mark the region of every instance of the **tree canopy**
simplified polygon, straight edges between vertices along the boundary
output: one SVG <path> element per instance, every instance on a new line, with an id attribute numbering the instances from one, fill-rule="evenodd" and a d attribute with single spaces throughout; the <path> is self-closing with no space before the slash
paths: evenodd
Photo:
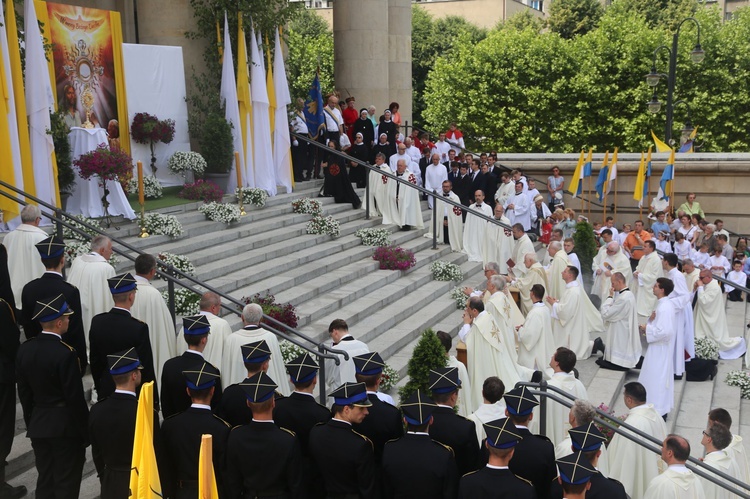
<path id="1" fill-rule="evenodd" d="M 569 39 L 575 36 L 584 34 L 594 29 L 603 14 L 604 10 L 599 0 L 555 0 L 550 4 L 549 13 L 548 25 L 551 31 L 558 33 L 561 37 Z"/>

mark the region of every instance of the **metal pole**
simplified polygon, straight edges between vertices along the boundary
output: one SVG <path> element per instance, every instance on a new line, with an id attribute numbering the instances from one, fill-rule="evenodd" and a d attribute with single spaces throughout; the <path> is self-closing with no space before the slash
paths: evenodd
<path id="1" fill-rule="evenodd" d="M 668 72 L 668 88 L 666 107 L 666 109 L 665 142 L 671 146 L 673 119 L 674 104 L 673 103 L 673 97 L 675 86 L 675 80 L 677 59 L 677 55 L 679 28 L 673 36 L 672 49 L 670 55 L 670 60 Z"/>
<path id="2" fill-rule="evenodd" d="M 540 399 L 540 419 L 539 426 L 541 436 L 546 436 L 546 426 L 547 404 L 547 396 L 542 396 Z M 547 382 L 543 379 L 539 384 L 539 389 L 543 392 L 547 392 Z"/>
<path id="3" fill-rule="evenodd" d="M 62 213 L 63 213 L 61 209 L 55 209 L 55 216 L 57 220 L 55 221 L 56 231 L 56 235 L 60 240 L 64 240 L 63 233 L 62 217 L 63 217 Z M 64 279 L 66 276 L 66 270 L 64 265 L 61 273 Z"/>
<path id="4" fill-rule="evenodd" d="M 320 404 L 326 407 L 326 378 L 325 363 L 323 358 L 319 357 L 318 359 L 320 363 L 319 370 L 319 390 Z M 324 348 L 323 350 L 324 343 L 319 343 L 318 348 L 319 352 L 324 353 Z"/>
<path id="5" fill-rule="evenodd" d="M 435 196 L 433 196 L 433 226 L 432 228 L 433 232 L 433 242 L 432 249 L 435 250 L 437 249 L 437 227 L 438 225 L 437 220 L 438 216 L 437 211 L 438 206 L 437 205 L 437 201 Z M 442 228 L 442 223 L 441 226 Z"/>
<path id="6" fill-rule="evenodd" d="M 365 202 L 366 208 L 366 215 L 365 219 L 369 220 L 370 218 L 370 187 L 369 183 L 370 173 L 367 169 L 365 169 L 366 175 L 366 185 L 365 190 L 366 204 Z"/>
<path id="7" fill-rule="evenodd" d="M 170 279 L 168 282 L 168 306 L 173 323 L 173 325 L 176 325 L 175 297 L 175 292 L 174 281 Z"/>

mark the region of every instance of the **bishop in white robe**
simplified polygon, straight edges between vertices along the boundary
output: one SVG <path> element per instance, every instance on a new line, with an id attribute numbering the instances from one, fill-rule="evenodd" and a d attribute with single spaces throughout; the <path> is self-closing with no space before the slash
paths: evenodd
<path id="1" fill-rule="evenodd" d="M 426 190 L 433 192 L 437 195 L 442 192 L 442 183 L 448 179 L 446 167 L 440 162 L 440 156 L 434 153 L 431 158 L 431 163 L 426 168 L 425 172 L 424 185 Z M 434 196 L 428 196 L 428 204 L 431 210 L 433 208 L 434 200 Z"/>
<path id="2" fill-rule="evenodd" d="M 522 313 L 528 314 L 534 302 L 531 297 L 531 288 L 537 284 L 541 285 L 546 295 L 548 286 L 547 281 L 547 273 L 538 261 L 535 253 L 529 253 L 524 256 L 524 266 L 528 269 L 526 273 L 514 279 L 511 284 L 517 288 L 520 296 L 520 308 Z M 511 270 L 511 275 L 515 275 Z"/>
<path id="3" fill-rule="evenodd" d="M 664 416 L 671 411 L 674 401 L 674 370 L 673 366 L 674 358 L 674 346 L 676 331 L 674 306 L 668 296 L 672 289 L 671 281 L 664 279 L 657 282 L 653 287 L 655 296 L 657 296 L 657 307 L 645 326 L 645 334 L 648 345 L 638 380 L 646 389 L 648 403 L 653 405 L 655 410 Z"/>
<path id="4" fill-rule="evenodd" d="M 445 228 L 447 227 L 448 235 L 448 242 L 453 252 L 461 252 L 463 248 L 463 231 L 462 208 L 442 202 L 443 198 L 448 198 L 453 201 L 460 204 L 460 199 L 456 194 L 452 192 L 452 183 L 447 180 L 442 183 L 442 195 L 435 198 L 435 207 L 432 211 L 432 217 L 428 232 L 424 237 L 432 239 L 432 228 L 437 226 L 439 241 L 444 239 Z"/>
<path id="5" fill-rule="evenodd" d="M 698 339 L 708 337 L 717 343 L 719 347 L 719 358 L 727 360 L 736 359 L 742 356 L 746 350 L 745 340 L 741 337 L 730 337 L 728 327 L 723 294 L 719 285 L 709 270 L 701 270 L 699 280 L 695 282 L 697 298 L 694 312 L 695 338 Z"/>
<path id="6" fill-rule="evenodd" d="M 612 241 L 601 248 L 594 260 L 594 273 L 595 277 L 592 287 L 592 294 L 598 296 L 602 301 L 608 296 L 611 285 L 611 277 L 613 273 L 618 272 L 622 274 L 626 279 L 626 284 L 632 281 L 632 270 L 629 259 L 624 253 L 618 242 Z"/>
<path id="7" fill-rule="evenodd" d="M 92 318 L 101 313 L 108 312 L 114 305 L 107 280 L 115 275 L 115 269 L 107 262 L 112 253 L 112 244 L 108 237 L 98 236 L 92 240 L 92 249 L 91 253 L 79 256 L 73 262 L 67 279 L 69 283 L 77 287 L 81 295 L 83 325 L 87 340 L 89 346 L 88 336 Z"/>
<path id="8" fill-rule="evenodd" d="M 512 233 L 515 240 L 512 256 L 513 264 L 512 269 L 515 276 L 519 277 L 525 274 L 528 270 L 524 263 L 525 257 L 528 253 L 536 254 L 533 243 L 523 229 L 522 225 L 517 225 L 513 224 Z"/>
<path id="9" fill-rule="evenodd" d="M 392 212 L 387 190 L 389 178 L 375 171 L 370 171 L 368 180 L 369 186 L 370 209 L 377 215 L 381 215 L 383 225 L 389 225 L 394 223 L 395 216 Z M 375 167 L 379 168 L 381 172 L 392 173 L 389 167 L 385 162 L 385 155 L 379 152 L 375 159 Z"/>
<path id="10" fill-rule="evenodd" d="M 574 352 L 578 360 L 585 360 L 590 356 L 593 342 L 590 338 L 590 332 L 602 332 L 604 329 L 602 320 L 598 310 L 594 307 L 583 288 L 577 281 L 577 269 L 569 265 L 562 273 L 566 286 L 565 291 L 560 299 L 549 296 L 547 300 L 552 305 L 553 331 L 553 337 L 557 346 L 565 346 Z"/>
<path id="11" fill-rule="evenodd" d="M 394 180 L 390 179 L 387 187 L 388 197 L 391 204 L 390 208 L 391 212 L 395 217 L 395 224 L 402 228 L 406 226 L 422 229 L 424 226 L 420 202 L 420 193 L 415 189 Z M 417 185 L 417 179 L 415 175 L 406 168 L 406 164 L 404 160 L 399 160 L 397 164 L 397 170 L 396 175 L 414 185 Z"/>
<path id="12" fill-rule="evenodd" d="M 512 299 L 505 295 L 504 291 L 505 287 L 505 278 L 500 275 L 492 275 L 487 282 L 487 290 L 490 294 L 489 298 L 485 300 L 485 310 L 492 316 L 499 328 L 502 335 L 505 345 L 508 345 L 508 352 L 515 363 L 518 360 L 515 327 L 522 324 L 516 324 L 511 313 L 511 305 Z"/>
<path id="13" fill-rule="evenodd" d="M 469 261 L 482 262 L 482 250 L 484 237 L 488 224 L 486 220 L 469 214 L 466 219 L 463 236 L 463 243 L 464 251 L 468 254 Z M 493 217 L 492 208 L 484 202 L 484 192 L 478 189 L 475 193 L 475 202 L 468 207 L 468 211 L 476 211 L 488 217 Z"/>
<path id="14" fill-rule="evenodd" d="M 640 339 L 635 297 L 626 285 L 625 277 L 620 272 L 613 274 L 611 292 L 601 305 L 600 310 L 606 333 L 605 338 L 605 348 L 603 362 L 596 361 L 602 367 L 615 370 L 632 368 L 636 366 L 642 354 L 642 347 Z"/>
<path id="15" fill-rule="evenodd" d="M 567 285 L 561 273 L 568 267 L 572 265 L 567 254 L 562 248 L 561 242 L 553 241 L 548 245 L 548 253 L 551 258 L 550 266 L 547 272 L 548 292 L 548 296 L 556 298 L 561 298 Z"/>
<path id="16" fill-rule="evenodd" d="M 512 224 L 520 223 L 523 227 L 524 231 L 529 231 L 531 228 L 531 204 L 528 197 L 524 191 L 523 193 L 523 185 L 518 181 L 515 185 L 515 194 L 505 201 L 504 206 L 507 215 Z"/>
<path id="17" fill-rule="evenodd" d="M 482 248 L 482 256 L 484 265 L 490 262 L 496 262 L 500 270 L 500 274 L 508 274 L 507 260 L 511 259 L 514 242 L 510 222 L 508 218 L 504 216 L 504 210 L 501 204 L 496 204 L 494 210 L 494 218 L 507 226 L 507 228 L 491 223 L 487 224 L 484 236 Z"/>
<path id="18" fill-rule="evenodd" d="M 644 241 L 644 254 L 638 263 L 636 270 L 633 274 L 634 280 L 634 285 L 630 288 L 636 290 L 637 310 L 639 316 L 645 318 L 650 316 L 656 306 L 656 298 L 652 291 L 653 286 L 657 279 L 663 275 L 661 260 L 655 250 L 655 245 L 653 241 Z"/>
<path id="19" fill-rule="evenodd" d="M 47 233 L 38 227 L 41 220 L 41 213 L 38 207 L 34 205 L 26 205 L 21 212 L 21 224 L 5 236 L 2 243 L 6 247 L 8 254 L 8 268 L 11 286 L 15 300 L 16 308 L 22 310 L 22 302 L 21 298 L 23 287 L 28 283 L 44 275 L 45 269 L 35 245 L 48 237 Z M 7 164 L 5 168 L 11 168 Z"/>
<path id="20" fill-rule="evenodd" d="M 518 351 L 518 363 L 526 368 L 543 371 L 546 367 L 548 361 L 555 352 L 555 347 L 552 332 L 552 321 L 550 308 L 543 303 L 543 289 L 540 296 L 536 296 L 532 289 L 531 296 L 534 302 L 527 314 L 524 324 L 517 328 L 517 333 L 519 346 Z"/>

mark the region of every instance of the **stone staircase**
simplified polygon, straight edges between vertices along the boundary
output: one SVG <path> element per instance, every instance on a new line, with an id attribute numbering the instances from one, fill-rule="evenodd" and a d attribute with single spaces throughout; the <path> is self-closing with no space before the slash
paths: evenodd
<path id="1" fill-rule="evenodd" d="M 354 234 L 358 228 L 380 226 L 380 218 L 365 219 L 364 209 L 354 210 L 350 205 L 334 204 L 332 198 L 320 198 L 324 213 L 339 221 L 342 234 L 337 238 L 306 234 L 305 227 L 311 216 L 292 213 L 291 201 L 305 197 L 317 197 L 321 182 L 298 183 L 296 191 L 269 198 L 264 208 L 246 207 L 248 214 L 230 227 L 206 220 L 197 210 L 199 202 L 157 210 L 177 216 L 184 228 L 184 234 L 175 240 L 161 235 L 139 240 L 137 223 L 122 223 L 120 230 L 110 232 L 142 251 L 153 253 L 166 252 L 188 255 L 195 266 L 197 278 L 237 299 L 257 293 L 272 293 L 280 303 L 289 302 L 296 307 L 299 318 L 299 330 L 318 341 L 327 340 L 327 325 L 335 318 L 345 318 L 354 337 L 364 341 L 401 375 L 400 386 L 405 382 L 406 366 L 421 331 L 429 327 L 455 335 L 461 323 L 461 314 L 448 294 L 454 286 L 475 286 L 484 281 L 481 263 L 467 261 L 466 255 L 454 253 L 445 244 L 431 250 L 432 241 L 422 236 L 429 230 L 398 231 L 397 227 L 390 226 L 392 243 L 414 251 L 418 264 L 407 272 L 380 270 L 372 257 L 373 248 L 364 246 Z M 750 436 L 750 410 L 743 410 L 748 401 L 740 402 L 739 389 L 727 386 L 723 381 L 726 371 L 742 367 L 739 361 L 720 361 L 718 376 L 712 382 L 696 383 L 675 382 L 675 407 L 668 420 L 669 429 L 685 435 L 693 444 L 693 454 L 699 456 L 702 451 L 699 444 L 706 414 L 711 407 L 721 406 L 730 410 L 736 422 L 733 431 Z M 580 374 L 593 404 L 606 403 L 619 415 L 627 412 L 621 401 L 622 384 L 637 378 L 637 374 L 600 370 L 592 358 L 577 364 Z M 14 484 L 26 484 L 32 498 L 37 476 L 30 444 L 18 405 L 14 446 L 8 459 L 7 480 Z M 460 283 L 433 281 L 428 265 L 438 259 L 461 265 L 465 280 Z M 81 498 L 99 497 L 99 488 L 89 448 L 81 491 Z M 728 310 L 732 335 L 745 334 L 746 314 L 744 303 L 728 303 Z M 240 327 L 239 317 L 228 312 L 225 317 L 235 329 Z M 129 260 L 118 264 L 118 272 L 133 270 Z M 430 224 L 430 213 L 423 201 L 424 225 Z M 155 281 L 157 287 L 166 289 L 165 281 Z M 83 386 L 91 386 L 90 376 L 86 376 Z M 396 390 L 390 392 L 397 399 Z"/>

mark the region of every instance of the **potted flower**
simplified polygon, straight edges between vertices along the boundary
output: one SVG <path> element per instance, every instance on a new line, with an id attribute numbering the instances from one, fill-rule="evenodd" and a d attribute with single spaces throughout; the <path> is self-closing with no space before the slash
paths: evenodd
<path id="1" fill-rule="evenodd" d="M 156 116 L 145 113 L 137 113 L 134 117 L 131 127 L 131 136 L 138 144 L 147 144 L 150 146 L 151 158 L 151 170 L 154 177 L 157 171 L 155 154 L 154 149 L 155 145 L 160 142 L 167 144 L 171 143 L 174 137 L 175 131 L 175 121 L 171 119 L 159 120 Z"/>
<path id="2" fill-rule="evenodd" d="M 96 149 L 80 156 L 74 161 L 74 165 L 78 168 L 80 177 L 84 179 L 88 180 L 95 176 L 99 178 L 99 182 L 104 192 L 102 199 L 105 215 L 109 216 L 107 209 L 109 205 L 107 198 L 109 191 L 106 181 L 116 181 L 132 172 L 132 158 L 126 153 L 121 150 L 114 151 L 110 150 L 106 144 L 100 144 Z"/>
<path id="3" fill-rule="evenodd" d="M 205 170 L 204 178 L 217 184 L 224 193 L 228 190 L 229 173 L 231 170 L 234 159 L 234 152 L 232 132 L 232 125 L 220 114 L 213 112 L 206 116 L 199 142 L 201 152 L 207 163 Z"/>
<path id="4" fill-rule="evenodd" d="M 200 153 L 190 151 L 186 152 L 178 151 L 171 156 L 168 162 L 168 167 L 171 173 L 184 176 L 186 183 L 193 183 L 196 175 L 200 176 L 205 172 L 207 164 L 206 161 Z"/>

